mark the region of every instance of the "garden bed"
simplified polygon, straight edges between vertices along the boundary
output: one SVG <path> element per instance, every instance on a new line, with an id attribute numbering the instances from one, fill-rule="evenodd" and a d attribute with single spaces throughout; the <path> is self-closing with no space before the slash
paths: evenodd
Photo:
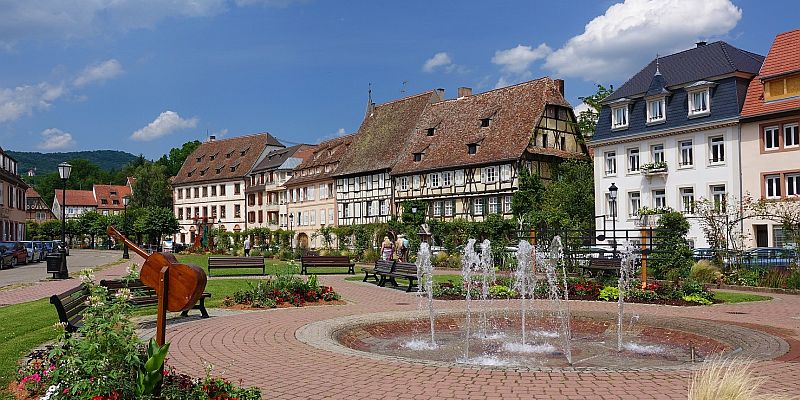
<path id="1" fill-rule="evenodd" d="M 348 303 L 342 300 L 318 300 L 316 301 L 308 301 L 301 305 L 303 307 L 321 306 L 330 305 L 344 305 Z M 224 308 L 235 310 L 260 310 L 265 308 L 263 307 L 253 307 L 252 304 L 242 304 L 236 303 L 229 306 L 224 306 Z M 272 308 L 292 308 L 299 307 L 288 303 L 281 303 Z"/>
<path id="2" fill-rule="evenodd" d="M 297 307 L 312 305 L 344 304 L 332 287 L 319 285 L 316 276 L 312 275 L 306 280 L 294 275 L 279 275 L 276 279 L 259 281 L 255 284 L 248 282 L 246 289 L 237 291 L 231 296 L 226 296 L 222 303 L 223 307 L 239 309 L 251 309 Z"/>

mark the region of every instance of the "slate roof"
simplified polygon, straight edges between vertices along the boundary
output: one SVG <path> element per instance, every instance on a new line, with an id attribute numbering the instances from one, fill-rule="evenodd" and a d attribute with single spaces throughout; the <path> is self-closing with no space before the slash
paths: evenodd
<path id="1" fill-rule="evenodd" d="M 795 97 L 768 102 L 764 102 L 764 87 L 762 79 L 781 74 L 795 72 L 800 73 L 800 29 L 778 34 L 771 47 L 758 76 L 750 82 L 744 106 L 741 113 L 744 118 L 800 109 L 800 97 Z"/>
<path id="2" fill-rule="evenodd" d="M 122 210 L 124 207 L 122 199 L 123 197 L 131 195 L 131 188 L 126 185 L 104 185 L 97 184 L 93 185 L 94 199 L 95 197 L 97 207 L 101 209 L 117 209 Z M 107 200 L 107 204 L 102 204 L 103 199 Z M 113 200 L 117 200 L 118 204 L 114 204 Z M 112 194 L 113 191 L 116 194 Z"/>
<path id="3" fill-rule="evenodd" d="M 97 203 L 92 190 L 68 190 L 66 192 L 66 206 L 89 206 L 96 207 Z M 61 189 L 55 189 L 55 198 L 59 204 L 64 205 Z"/>
<path id="4" fill-rule="evenodd" d="M 392 170 L 393 175 L 425 170 L 435 170 L 458 166 L 484 164 L 507 160 L 519 159 L 527 149 L 532 134 L 548 104 L 571 107 L 565 99 L 552 79 L 547 77 L 456 99 L 431 104 L 421 116 L 412 134 L 408 148 L 400 154 L 400 160 Z M 479 143 L 476 154 L 468 154 L 468 144 Z M 480 127 L 483 118 L 490 118 L 489 127 Z M 414 153 L 423 153 L 421 161 L 414 161 Z M 434 128 L 433 136 L 428 136 L 428 128 Z"/>
<path id="5" fill-rule="evenodd" d="M 177 175 L 172 180 L 172 185 L 180 185 L 199 182 L 241 179 L 249 173 L 267 146 L 274 146 L 285 147 L 267 132 L 218 140 L 203 142 L 185 161 Z"/>
<path id="6" fill-rule="evenodd" d="M 442 100 L 434 91 L 427 91 L 419 94 L 377 105 L 370 114 L 366 115 L 348 151 L 341 161 L 335 176 L 343 176 L 391 169 L 401 156 L 405 154 L 409 139 L 420 116 L 428 104 L 435 101 Z"/>
<path id="7" fill-rule="evenodd" d="M 659 58 L 659 69 L 668 86 L 678 85 L 695 81 L 710 77 L 728 74 L 739 71 L 753 74 L 757 74 L 765 57 L 760 55 L 736 48 L 725 42 L 718 41 Z M 605 99 L 604 103 L 623 98 L 644 95 L 648 90 L 656 70 L 656 59 L 636 74 Z"/>
<path id="8" fill-rule="evenodd" d="M 308 153 L 308 149 L 314 147 L 306 144 L 300 144 L 289 147 L 268 152 L 264 159 L 253 168 L 253 172 L 258 172 L 277 169 L 282 165 L 290 158 L 296 155 L 302 155 Z"/>
<path id="9" fill-rule="evenodd" d="M 317 181 L 328 179 L 334 175 L 337 171 L 338 164 L 342 157 L 346 154 L 356 135 L 354 133 L 319 143 L 313 150 L 312 154 L 296 167 L 292 177 L 283 185 L 287 187 L 294 185 L 303 184 L 308 182 Z M 321 166 L 322 172 L 303 176 L 302 177 L 301 172 L 307 169 L 315 168 Z M 328 165 L 332 166 L 330 171 L 326 173 L 324 167 Z"/>

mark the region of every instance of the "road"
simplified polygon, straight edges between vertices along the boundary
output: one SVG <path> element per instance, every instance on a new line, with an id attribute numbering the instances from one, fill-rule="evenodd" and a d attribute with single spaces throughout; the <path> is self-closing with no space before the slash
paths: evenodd
<path id="1" fill-rule="evenodd" d="M 44 280 L 50 279 L 52 275 L 46 273 L 46 261 L 36 263 L 31 263 L 27 265 L 18 265 L 16 268 L 0 270 L 0 290 L 8 286 L 26 286 Z M 67 259 L 68 267 L 71 274 L 75 274 L 82 269 L 89 267 L 94 267 L 116 261 L 121 258 L 121 251 L 109 250 L 70 249 L 70 255 Z"/>

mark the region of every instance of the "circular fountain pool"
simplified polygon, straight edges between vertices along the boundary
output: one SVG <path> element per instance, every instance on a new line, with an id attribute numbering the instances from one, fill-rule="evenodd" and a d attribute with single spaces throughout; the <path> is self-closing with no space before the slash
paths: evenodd
<path id="1" fill-rule="evenodd" d="M 527 315 L 525 340 L 523 344 L 520 314 L 505 309 L 488 310 L 485 326 L 481 317 L 473 312 L 468 340 L 464 311 L 437 312 L 435 322 L 435 345 L 431 344 L 428 315 L 417 312 L 382 313 L 345 317 L 312 323 L 297 331 L 298 339 L 314 346 L 336 352 L 378 359 L 420 363 L 431 365 L 545 370 L 552 369 L 588 369 L 635 370 L 692 368 L 705 358 L 716 355 L 736 355 L 755 360 L 773 359 L 789 351 L 789 345 L 781 339 L 757 330 L 713 321 L 645 316 L 625 316 L 624 349 L 617 352 L 616 315 L 611 313 L 591 312 L 572 312 L 570 346 L 573 365 L 567 362 L 564 352 L 564 335 L 558 334 L 559 321 L 552 314 Z"/>

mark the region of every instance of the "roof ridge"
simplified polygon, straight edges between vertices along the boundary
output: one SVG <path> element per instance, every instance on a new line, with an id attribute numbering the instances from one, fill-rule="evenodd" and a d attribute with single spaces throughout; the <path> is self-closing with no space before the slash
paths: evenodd
<path id="1" fill-rule="evenodd" d="M 729 45 L 725 42 L 720 41 L 720 48 L 722 52 L 729 64 L 732 68 L 733 70 L 738 71 L 738 69 L 736 65 L 734 65 L 734 64 L 728 53 L 727 48 L 727 47 L 731 46 Z"/>
<path id="2" fill-rule="evenodd" d="M 403 101 L 409 100 L 413 98 L 425 95 L 432 95 L 434 92 L 434 90 L 427 90 L 429 91 L 419 93 L 414 95 L 411 95 L 396 99 L 382 103 L 378 104 L 376 104 L 375 108 Z"/>
<path id="3" fill-rule="evenodd" d="M 489 90 L 479 93 L 468 96 L 469 98 L 476 97 L 490 93 L 498 91 L 505 90 L 516 87 L 530 84 L 537 83 L 544 80 L 549 80 L 553 82 L 556 80 L 548 76 L 543 76 L 538 78 L 526 81 L 521 82 L 506 86 Z M 451 99 L 445 100 L 446 101 L 454 100 L 458 100 L 459 98 Z"/>
<path id="4" fill-rule="evenodd" d="M 268 137 L 272 137 L 274 139 L 279 142 L 277 138 L 269 132 L 265 131 L 262 132 L 250 133 L 232 137 L 221 139 L 215 139 L 213 142 L 209 141 L 201 142 L 201 144 L 213 143 L 217 143 L 240 139 L 248 138 L 263 135 Z"/>

